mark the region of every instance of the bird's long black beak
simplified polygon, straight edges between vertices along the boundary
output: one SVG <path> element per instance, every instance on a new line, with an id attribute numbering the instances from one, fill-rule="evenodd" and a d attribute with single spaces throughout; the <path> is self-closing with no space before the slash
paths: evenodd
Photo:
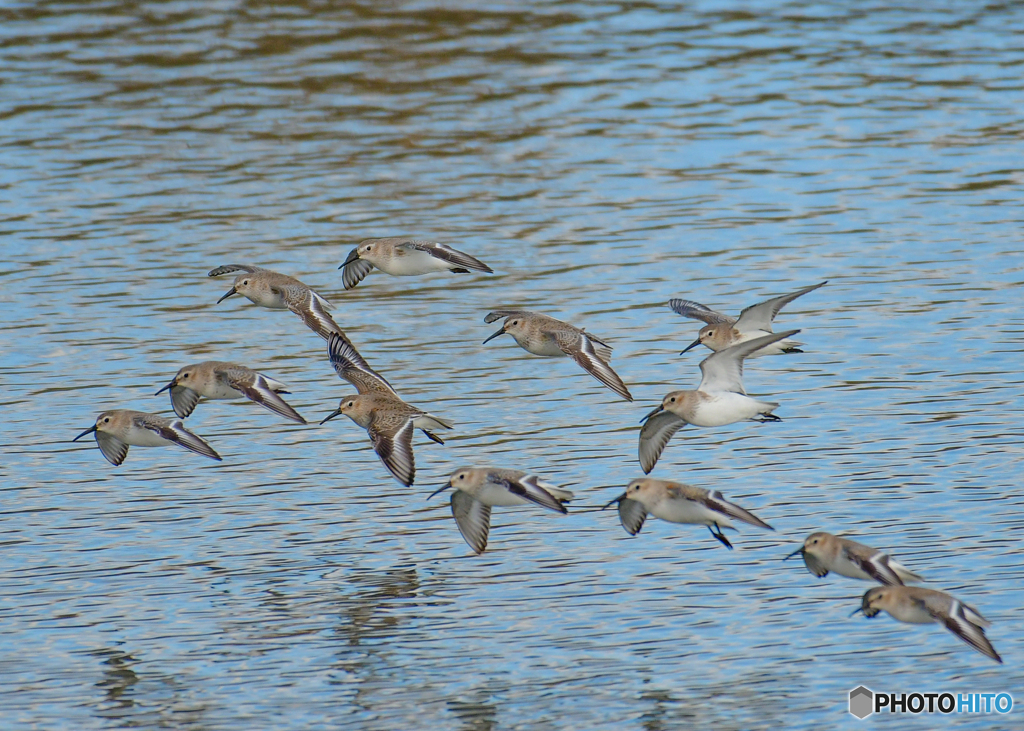
<path id="1" fill-rule="evenodd" d="M 97 427 L 98 426 L 94 425 L 88 429 L 84 431 L 73 439 L 72 442 L 77 441 L 88 434 L 92 433 L 97 431 Z"/>
<path id="2" fill-rule="evenodd" d="M 358 247 L 350 252 L 346 259 L 344 263 L 337 268 L 342 269 L 360 258 L 359 253 Z"/>
<path id="3" fill-rule="evenodd" d="M 659 405 L 654 409 L 643 417 L 640 421 L 640 423 L 643 423 L 664 410 L 663 405 Z"/>
<path id="4" fill-rule="evenodd" d="M 453 487 L 450 478 L 449 481 L 429 495 L 427 498 L 428 500 L 431 498 L 447 489 Z"/>
<path id="5" fill-rule="evenodd" d="M 175 379 L 173 379 L 166 385 L 156 392 L 154 395 L 158 395 L 163 392 L 177 385 L 176 377 Z"/>
<path id="6" fill-rule="evenodd" d="M 502 328 L 484 340 L 482 344 L 485 344 L 499 336 L 505 334 L 505 329 L 503 325 Z"/>
<path id="7" fill-rule="evenodd" d="M 800 548 L 788 555 L 783 559 L 784 561 L 789 559 L 798 554 L 803 554 L 804 552 L 804 547 L 800 547 Z"/>
<path id="8" fill-rule="evenodd" d="M 320 422 L 321 425 L 342 414 L 341 408 L 337 409 Z"/>
<path id="9" fill-rule="evenodd" d="M 217 305 L 226 299 L 238 293 L 233 285 L 232 288 L 217 301 Z"/>
<path id="10" fill-rule="evenodd" d="M 858 613 L 864 613 L 863 610 L 863 606 L 856 608 L 853 612 L 850 613 L 849 617 L 852 617 L 851 618 Z M 866 617 L 870 616 L 865 613 Z"/>
<path id="11" fill-rule="evenodd" d="M 627 498 L 627 493 L 625 492 L 609 502 L 600 509 L 604 510 L 614 504 L 618 503 Z"/>
<path id="12" fill-rule="evenodd" d="M 701 344 L 701 340 L 699 337 L 679 353 L 680 355 L 684 354 L 691 349 Z"/>

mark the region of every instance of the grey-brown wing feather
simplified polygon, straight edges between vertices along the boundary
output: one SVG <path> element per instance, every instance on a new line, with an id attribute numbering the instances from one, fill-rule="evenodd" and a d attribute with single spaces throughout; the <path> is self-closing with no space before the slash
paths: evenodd
<path id="1" fill-rule="evenodd" d="M 232 264 L 228 265 L 225 265 L 215 268 L 208 273 L 208 277 L 214 277 L 229 273 L 242 271 L 245 272 L 249 272 L 266 271 L 262 268 L 257 266 L 237 264 Z"/>
<path id="2" fill-rule="evenodd" d="M 656 464 L 664 448 L 675 433 L 685 425 L 685 421 L 671 412 L 664 411 L 646 420 L 640 432 L 638 454 L 640 463 L 645 474 L 650 473 Z"/>
<path id="3" fill-rule="evenodd" d="M 221 456 L 204 440 L 197 435 L 187 430 L 182 422 L 177 420 L 167 423 L 161 418 L 152 418 L 142 417 L 135 422 L 140 426 L 155 432 L 163 438 L 196 453 L 218 461 L 222 460 Z"/>
<path id="4" fill-rule="evenodd" d="M 170 398 L 173 409 L 178 416 L 182 418 L 188 417 L 194 410 L 200 399 L 201 395 L 192 389 L 182 386 L 175 385 L 170 390 Z"/>
<path id="5" fill-rule="evenodd" d="M 609 364 L 612 357 L 612 347 L 602 340 L 593 335 L 581 329 L 580 333 L 590 340 L 593 346 L 594 351 L 600 359 Z"/>
<path id="6" fill-rule="evenodd" d="M 399 482 L 407 486 L 413 485 L 415 473 L 414 455 L 412 446 L 413 420 L 406 416 L 394 414 L 375 412 L 367 429 L 375 450 L 382 462 Z"/>
<path id="7" fill-rule="evenodd" d="M 357 351 L 348 339 L 336 333 L 332 333 L 328 339 L 328 350 L 330 362 L 340 377 L 354 385 L 359 393 L 384 393 L 397 396 L 397 392 L 393 388 L 381 375 L 374 371 Z"/>
<path id="8" fill-rule="evenodd" d="M 328 340 L 328 346 L 329 358 L 336 369 L 339 365 L 349 368 L 355 368 L 368 371 L 372 371 L 367 362 L 355 348 L 353 344 L 346 338 L 333 334 Z"/>
<path id="9" fill-rule="evenodd" d="M 569 490 L 557 486 L 547 482 L 536 475 L 529 474 L 520 477 L 520 481 L 526 485 L 544 491 L 561 504 L 571 501 L 574 497 L 573 493 Z"/>
<path id="10" fill-rule="evenodd" d="M 353 288 L 367 276 L 374 268 L 373 264 L 365 260 L 358 258 L 358 246 L 351 251 L 342 267 L 343 279 L 343 285 L 346 290 Z"/>
<path id="11" fill-rule="evenodd" d="M 406 243 L 416 249 L 427 253 L 435 258 L 466 268 L 489 273 L 493 273 L 492 269 L 479 260 L 465 253 L 451 248 L 443 244 L 420 240 L 411 240 Z"/>
<path id="12" fill-rule="evenodd" d="M 249 382 L 248 374 L 240 372 L 234 373 L 230 371 L 226 374 L 231 386 L 256 403 L 283 417 L 302 424 L 308 423 L 301 416 L 275 392 L 262 374 L 256 374 L 256 378 L 251 382 Z"/>
<path id="13" fill-rule="evenodd" d="M 643 526 L 647 515 L 647 511 L 643 503 L 626 498 L 622 498 L 618 504 L 618 512 L 621 523 L 626 532 L 632 535 L 637 535 L 641 530 Z"/>
<path id="14" fill-rule="evenodd" d="M 491 508 L 461 490 L 456 490 L 451 497 L 451 508 L 454 519 L 465 541 L 476 554 L 481 554 L 486 548 L 489 533 Z"/>
<path id="15" fill-rule="evenodd" d="M 986 635 L 983 628 L 967 619 L 964 613 L 964 605 L 954 598 L 948 614 L 934 611 L 928 606 L 929 613 L 943 624 L 946 628 L 960 639 L 981 653 L 998 662 L 1003 662 Z"/>
<path id="16" fill-rule="evenodd" d="M 308 288 L 300 285 L 284 285 L 282 289 L 285 301 L 291 311 L 299 316 L 307 326 L 327 341 L 331 333 L 337 333 L 346 338 L 344 333 L 334 320 L 327 310 L 327 301 Z"/>
<path id="17" fill-rule="evenodd" d="M 847 550 L 844 546 L 842 550 L 845 558 L 880 583 L 888 585 L 903 585 L 904 583 L 896 573 L 888 564 L 889 558 L 887 554 L 877 552 L 871 556 L 859 555 L 854 551 Z"/>
<path id="18" fill-rule="evenodd" d="M 535 313 L 526 310 L 514 309 L 503 309 L 491 311 L 484 318 L 485 323 L 492 323 L 499 319 L 514 316 L 525 316 L 534 315 Z"/>
<path id="19" fill-rule="evenodd" d="M 596 352 L 591 338 L 584 332 L 559 331 L 555 333 L 556 342 L 561 350 L 569 356 L 587 372 L 628 401 L 633 401 L 632 396 L 621 379 L 608 363 L 599 357 Z"/>
<path id="20" fill-rule="evenodd" d="M 805 565 L 810 573 L 819 578 L 825 577 L 829 573 L 829 569 L 815 556 L 808 552 L 804 552 L 803 557 Z"/>
<path id="21" fill-rule="evenodd" d="M 124 442 L 110 434 L 106 432 L 96 431 L 95 438 L 101 452 L 106 459 L 114 466 L 120 466 L 126 457 L 128 452 L 128 445 Z"/>
<path id="22" fill-rule="evenodd" d="M 717 391 L 729 391 L 746 394 L 742 384 L 743 362 L 750 354 L 772 343 L 792 336 L 801 331 L 791 330 L 752 339 L 713 353 L 700 363 L 702 378 L 698 390 L 710 392 Z"/>
<path id="23" fill-rule="evenodd" d="M 774 530 L 772 527 L 750 512 L 743 508 L 726 500 L 720 491 L 715 490 L 710 492 L 706 498 L 709 506 L 713 509 L 735 519 L 748 524 L 770 530 Z"/>
<path id="24" fill-rule="evenodd" d="M 974 607 L 961 603 L 960 604 L 962 610 L 967 621 L 982 627 L 987 627 L 991 625 L 991 622 L 981 615 Z"/>
<path id="25" fill-rule="evenodd" d="M 495 483 L 503 486 L 512 493 L 548 509 L 565 514 L 567 511 L 560 501 L 538 484 L 535 475 L 532 480 L 528 477 L 523 479 L 492 479 Z"/>
<path id="26" fill-rule="evenodd" d="M 780 310 L 786 305 L 795 299 L 825 285 L 828 281 L 803 288 L 794 292 L 776 297 L 748 307 L 743 310 L 737 323 L 741 331 L 760 330 L 772 332 L 771 324 Z"/>
<path id="27" fill-rule="evenodd" d="M 373 371 L 357 369 L 352 368 L 346 371 L 342 376 L 356 387 L 358 393 L 384 393 L 397 396 L 397 394 L 387 381 Z"/>
<path id="28" fill-rule="evenodd" d="M 699 320 L 711 325 L 722 323 L 734 324 L 736 319 L 713 310 L 704 305 L 694 301 L 679 299 L 671 299 L 668 304 L 673 311 L 682 316 L 692 319 Z"/>

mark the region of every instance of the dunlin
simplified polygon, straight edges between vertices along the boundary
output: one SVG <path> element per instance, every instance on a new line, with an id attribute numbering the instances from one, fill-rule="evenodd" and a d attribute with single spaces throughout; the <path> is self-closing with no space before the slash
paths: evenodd
<path id="1" fill-rule="evenodd" d="M 406 403 L 393 394 L 378 392 L 369 392 L 347 396 L 341 399 L 339 408 L 326 417 L 321 424 L 343 414 L 366 430 L 381 461 L 398 481 L 407 486 L 413 483 L 415 472 L 412 438 L 414 428 L 418 428 L 430 439 L 440 444 L 445 443 L 430 430 L 437 429 L 451 429 L 452 424 Z"/>
<path id="2" fill-rule="evenodd" d="M 143 412 L 119 409 L 102 412 L 97 418 L 95 425 L 84 431 L 71 441 L 76 441 L 87 434 L 94 433 L 96 441 L 104 457 L 115 466 L 121 465 L 127 455 L 129 446 L 152 447 L 156 446 L 177 445 L 220 462 L 221 458 L 205 440 L 186 429 L 181 421 Z"/>
<path id="3" fill-rule="evenodd" d="M 976 610 L 944 592 L 925 588 L 897 585 L 873 587 L 863 595 L 861 607 L 852 613 L 862 612 L 867 617 L 873 617 L 883 610 L 889 613 L 896 620 L 907 623 L 924 624 L 935 622 L 939 623 L 974 649 L 1001 664 L 1001 658 L 985 635 L 984 628 L 991 624 Z"/>
<path id="4" fill-rule="evenodd" d="M 345 289 L 351 289 L 364 279 L 374 267 L 392 276 L 410 276 L 442 271 L 457 273 L 469 273 L 469 269 L 493 274 L 492 269 L 474 257 L 439 243 L 424 240 L 395 237 L 362 240 L 350 253 L 339 269 L 343 269 L 343 281 Z"/>
<path id="5" fill-rule="evenodd" d="M 572 499 L 573 493 L 548 483 L 535 475 L 522 471 L 505 469 L 464 467 L 454 472 L 447 483 L 430 495 L 428 499 L 448 488 L 455 488 L 451 500 L 451 510 L 462 536 L 473 551 L 479 555 L 486 547 L 489 533 L 491 508 L 534 503 L 551 510 L 565 514 L 566 510 L 563 503 Z"/>
<path id="6" fill-rule="evenodd" d="M 298 315 L 309 328 L 326 340 L 331 333 L 345 334 L 327 311 L 332 307 L 329 302 L 309 287 L 293 277 L 250 265 L 225 265 L 211 270 L 207 276 L 214 277 L 234 272 L 243 272 L 235 278 L 232 288 L 218 300 L 218 304 L 224 300 L 236 294 L 243 295 L 256 305 L 270 309 L 287 309 Z"/>
<path id="7" fill-rule="evenodd" d="M 721 492 L 708 490 L 676 482 L 647 478 L 641 478 L 631 482 L 624 493 L 607 504 L 605 508 L 617 502 L 620 521 L 628 534 L 635 535 L 639 533 L 648 514 L 669 522 L 685 524 L 706 525 L 713 536 L 725 546 L 732 549 L 732 545 L 722 532 L 722 528 L 736 529 L 731 519 L 769 530 L 773 528 L 742 507 L 725 500 Z"/>
<path id="8" fill-rule="evenodd" d="M 307 422 L 277 394 L 289 392 L 284 384 L 246 367 L 231 363 L 216 361 L 206 361 L 182 367 L 171 381 L 155 394 L 170 390 L 170 397 L 173 409 L 178 416 L 184 418 L 191 414 L 202 396 L 210 400 L 231 399 L 243 396 L 288 419 L 303 424 Z"/>
<path id="9" fill-rule="evenodd" d="M 388 394 L 398 398 L 398 394 L 393 388 L 381 375 L 374 371 L 346 338 L 333 333 L 328 339 L 328 351 L 330 362 L 340 377 L 354 385 L 360 394 L 373 393 Z"/>
<path id="10" fill-rule="evenodd" d="M 802 547 L 787 556 L 786 559 L 801 554 L 810 573 L 819 578 L 825 577 L 830 571 L 845 577 L 866 580 L 873 580 L 888 585 L 901 585 L 908 583 L 923 581 L 922 577 L 910 571 L 881 551 L 860 543 L 824 532 L 815 532 L 807 537 Z"/>
<path id="11" fill-rule="evenodd" d="M 586 371 L 626 400 L 632 401 L 632 396 L 620 378 L 610 366 L 611 347 L 598 338 L 572 325 L 548 316 L 524 310 L 496 310 L 484 317 L 487 324 L 505 317 L 502 327 L 483 342 L 487 342 L 504 334 L 510 334 L 523 349 L 535 355 L 552 357 L 569 356 Z"/>
<path id="12" fill-rule="evenodd" d="M 652 470 L 666 445 L 673 435 L 687 423 L 702 427 L 722 426 L 744 420 L 764 421 L 782 421 L 771 412 L 780 404 L 761 401 L 747 396 L 742 384 L 743 361 L 749 354 L 766 345 L 793 335 L 800 330 L 792 330 L 751 340 L 712 354 L 700 363 L 702 379 L 696 390 L 673 391 L 665 396 L 662 403 L 644 417 L 639 440 L 639 461 L 646 474 Z"/>
<path id="13" fill-rule="evenodd" d="M 737 344 L 772 333 L 772 322 L 780 310 L 794 299 L 825 285 L 827 281 L 750 306 L 742 311 L 738 319 L 719 313 L 699 303 L 687 300 L 671 299 L 668 305 L 679 315 L 707 323 L 699 332 L 697 339 L 683 350 L 681 354 L 701 344 L 714 351 L 719 351 Z M 747 357 L 757 357 L 785 353 L 799 353 L 802 343 L 784 338 L 752 353 Z"/>

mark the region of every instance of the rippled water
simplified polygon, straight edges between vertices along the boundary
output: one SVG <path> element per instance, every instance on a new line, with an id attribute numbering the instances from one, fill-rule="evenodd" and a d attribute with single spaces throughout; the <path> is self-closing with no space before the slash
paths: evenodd
<path id="1" fill-rule="evenodd" d="M 757 4 L 464 3 L 37 3 L 0 9 L 0 207 L 2 242 L 0 360 L 4 494 L 0 562 L 0 725 L 15 728 L 675 728 L 855 727 L 845 708 L 847 690 L 1011 692 L 1024 686 L 1022 507 L 1021 135 L 1021 5 Z M 417 438 L 417 486 L 393 482 L 350 421 L 295 427 L 245 401 L 202 404 L 187 423 L 226 456 L 219 464 L 180 450 L 132 448 L 123 467 L 111 468 L 90 441 L 69 443 L 102 409 L 124 407 L 170 414 L 167 399 L 151 395 L 182 365 L 211 358 L 243 362 L 289 383 L 299 413 L 318 422 L 351 387 L 332 374 L 323 344 L 288 313 L 261 310 L 238 298 L 214 305 L 230 284 L 205 273 L 228 262 L 252 262 L 298 276 L 336 301 L 336 317 L 368 359 L 413 402 L 458 423 L 444 448 Z M 787 307 L 778 326 L 802 328 L 807 353 L 750 362 L 747 390 L 780 402 L 783 423 L 681 431 L 653 474 L 719 490 L 775 525 L 776 533 L 742 530 L 729 553 L 700 528 L 651 522 L 636 539 L 624 534 L 613 511 L 593 512 L 637 476 L 637 422 L 669 389 L 697 384 L 700 353 L 677 354 L 698 330 L 664 306 L 669 297 L 689 297 L 727 311 L 827 278 L 830 284 Z M 1007 664 L 996 666 L 941 629 L 848 617 L 867 585 L 834 577 L 819 581 L 784 556 L 814 529 L 853 533 L 893 554 L 994 620 L 989 635 Z M 472 557 L 441 498 L 424 498 L 462 463 L 532 469 L 578 493 L 576 515 L 498 508 L 487 553 Z M 524 304 L 584 326 L 615 344 L 615 366 L 638 400 L 627 405 L 567 361 L 533 359 L 504 338 L 482 347 L 489 308 Z M 355 240 L 394 233 L 435 238 L 481 257 L 497 274 L 396 279 L 377 273 L 346 293 L 337 269 Z M 934 727 L 936 718 L 901 719 L 900 727 Z M 960 717 L 961 725 L 991 728 L 992 718 Z"/>

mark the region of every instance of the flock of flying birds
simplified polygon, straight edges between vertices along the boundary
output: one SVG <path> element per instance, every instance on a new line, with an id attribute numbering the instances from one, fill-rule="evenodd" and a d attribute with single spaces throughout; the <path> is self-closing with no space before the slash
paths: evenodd
<path id="1" fill-rule="evenodd" d="M 672 436 L 683 426 L 716 427 L 745 420 L 776 422 L 778 404 L 749 397 L 741 383 L 745 358 L 800 352 L 796 329 L 774 334 L 771 324 L 781 309 L 793 300 L 822 286 L 824 282 L 747 307 L 734 319 L 693 301 L 673 299 L 668 305 L 680 315 L 706 323 L 683 353 L 702 344 L 713 352 L 700 363 L 702 378 L 696 389 L 672 391 L 642 421 L 638 454 L 645 475 L 651 472 Z M 444 444 L 436 432 L 453 428 L 451 423 L 404 401 L 388 381 L 370 367 L 329 313 L 330 304 L 311 288 L 292 277 L 251 265 L 226 265 L 209 271 L 211 278 L 237 272 L 233 286 L 217 303 L 237 294 L 264 308 L 290 310 L 327 342 L 330 362 L 340 377 L 353 385 L 358 393 L 343 397 L 338 407 L 321 424 L 343 414 L 365 429 L 381 462 L 402 485 L 413 485 L 415 470 L 412 440 L 416 428 L 431 440 Z M 307 423 L 282 397 L 287 386 L 261 373 L 229 362 L 208 361 L 183 367 L 157 394 L 167 390 L 177 419 L 131 410 L 106 410 L 75 441 L 92 432 L 104 457 L 116 467 L 125 460 L 129 446 L 177 445 L 218 461 L 222 457 L 203 439 L 186 428 L 181 420 L 191 415 L 201 398 L 212 400 L 245 397 L 296 423 Z M 1003 662 L 983 632 L 989 624 L 980 613 L 945 592 L 906 585 L 923 579 L 875 548 L 823 532 L 815 532 L 790 556 L 801 555 L 809 571 L 819 578 L 831 573 L 882 584 L 867 590 L 857 611 L 871 618 L 883 610 L 902 623 L 940 623 L 973 648 L 996 661 Z M 452 473 L 447 483 L 430 496 L 451 488 L 451 512 L 468 546 L 479 555 L 486 548 L 492 508 L 533 503 L 565 515 L 572 493 L 526 472 L 511 469 L 463 467 Z M 715 491 L 648 477 L 633 480 L 606 508 L 617 503 L 621 525 L 631 536 L 639 533 L 648 514 L 672 523 L 704 525 L 726 548 L 733 548 L 722 529 L 735 529 L 733 520 L 773 531 L 768 524 Z M 611 346 L 585 330 L 543 314 L 507 308 L 486 314 L 485 323 L 503 320 L 501 328 L 483 342 L 508 334 L 525 350 L 539 356 L 568 357 L 619 396 L 632 402 L 630 391 L 610 365 Z M 442 244 L 405 237 L 362 240 L 341 266 L 345 289 L 353 288 L 375 268 L 395 277 L 443 272 L 493 272 L 484 262 Z"/>

